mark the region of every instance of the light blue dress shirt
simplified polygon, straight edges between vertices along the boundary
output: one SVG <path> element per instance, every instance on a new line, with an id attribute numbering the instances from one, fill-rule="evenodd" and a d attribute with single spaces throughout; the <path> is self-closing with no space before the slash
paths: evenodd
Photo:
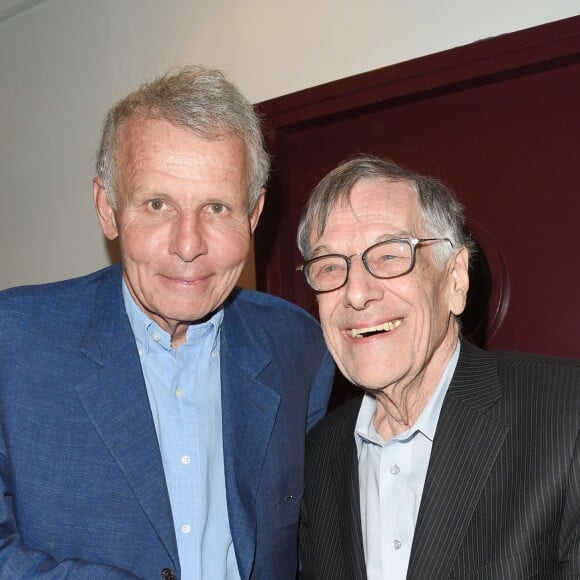
<path id="1" fill-rule="evenodd" d="M 170 336 L 140 310 L 123 282 L 123 291 L 125 306 L 136 341 L 160 448 L 173 516 L 183 580 L 215 579 L 240 580 L 228 521 L 223 454 L 219 341 L 223 312 L 221 308 L 205 322 L 191 325 L 187 330 L 186 341 L 176 351 L 171 345 Z"/>
<path id="2" fill-rule="evenodd" d="M 368 580 L 402 580 L 406 578 L 414 532 L 435 433 L 442 405 L 457 363 L 460 348 L 459 341 L 435 391 L 415 423 L 410 428 L 387 441 L 382 438 L 375 429 L 373 423 L 377 402 L 375 397 L 365 394 L 357 419 L 355 434 L 358 455 L 362 533 Z"/>

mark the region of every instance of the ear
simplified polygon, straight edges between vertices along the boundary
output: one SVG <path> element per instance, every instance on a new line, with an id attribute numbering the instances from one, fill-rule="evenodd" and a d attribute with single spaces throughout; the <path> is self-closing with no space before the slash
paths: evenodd
<path id="1" fill-rule="evenodd" d="M 107 239 L 112 240 L 116 238 L 119 234 L 116 222 L 114 210 L 111 206 L 107 196 L 104 184 L 100 177 L 95 177 L 93 180 L 93 198 L 99 221 L 103 233 Z"/>
<path id="2" fill-rule="evenodd" d="M 450 312 L 457 316 L 461 314 L 465 308 L 468 289 L 469 289 L 469 275 L 468 271 L 469 265 L 469 254 L 467 248 L 464 246 L 458 250 L 450 260 L 448 266 L 449 270 L 448 274 L 449 308 Z"/>
<path id="3" fill-rule="evenodd" d="M 252 212 L 250 215 L 250 221 L 251 233 L 253 234 L 257 225 L 264 206 L 265 192 L 265 188 L 261 188 L 258 199 Z"/>

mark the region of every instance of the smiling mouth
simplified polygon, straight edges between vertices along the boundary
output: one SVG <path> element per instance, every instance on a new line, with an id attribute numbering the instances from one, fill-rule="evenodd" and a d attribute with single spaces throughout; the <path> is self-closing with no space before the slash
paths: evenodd
<path id="1" fill-rule="evenodd" d="M 199 276 L 192 278 L 188 278 L 179 276 L 165 275 L 164 277 L 171 283 L 183 286 L 192 286 L 204 281 L 208 276 Z"/>
<path id="2" fill-rule="evenodd" d="M 386 322 L 381 325 L 364 328 L 351 329 L 347 333 L 353 338 L 363 338 L 375 335 L 380 333 L 389 332 L 399 327 L 402 323 L 402 319 L 398 319 Z"/>

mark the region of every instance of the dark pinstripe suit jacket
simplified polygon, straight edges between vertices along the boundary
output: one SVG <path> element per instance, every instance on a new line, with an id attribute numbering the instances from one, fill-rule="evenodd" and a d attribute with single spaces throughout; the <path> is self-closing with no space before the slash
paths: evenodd
<path id="1" fill-rule="evenodd" d="M 434 441 L 414 538 L 407 578 L 416 580 L 467 579 L 580 578 L 580 362 L 507 352 L 486 352 L 462 341 L 460 358 L 442 409 Z M 366 578 L 362 539 L 356 449 L 353 434 L 360 402 L 359 397 L 336 410 L 314 429 L 307 443 L 306 474 L 300 538 L 304 580 L 362 580 Z"/>

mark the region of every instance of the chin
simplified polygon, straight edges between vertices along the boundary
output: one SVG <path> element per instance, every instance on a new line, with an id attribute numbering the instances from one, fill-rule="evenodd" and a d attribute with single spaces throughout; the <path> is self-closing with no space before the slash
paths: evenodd
<path id="1" fill-rule="evenodd" d="M 384 375 L 385 369 L 376 369 L 368 368 L 368 364 L 365 365 L 365 361 L 361 361 L 356 366 L 350 365 L 347 367 L 338 363 L 337 364 L 342 373 L 350 382 L 365 389 L 381 390 L 385 384 L 388 384 L 389 378 Z M 350 372 L 346 372 L 346 368 L 350 368 Z"/>
<path id="2" fill-rule="evenodd" d="M 369 377 L 361 373 L 361 374 L 356 373 L 352 374 L 346 373 L 344 370 L 340 369 L 343 375 L 349 382 L 358 387 L 366 391 L 378 390 L 382 389 L 382 385 L 380 385 L 373 380 Z"/>
<path id="3" fill-rule="evenodd" d="M 371 394 L 376 392 L 383 391 L 386 383 L 369 381 L 370 380 L 363 381 L 358 381 L 354 383 L 357 386 L 366 392 Z"/>

